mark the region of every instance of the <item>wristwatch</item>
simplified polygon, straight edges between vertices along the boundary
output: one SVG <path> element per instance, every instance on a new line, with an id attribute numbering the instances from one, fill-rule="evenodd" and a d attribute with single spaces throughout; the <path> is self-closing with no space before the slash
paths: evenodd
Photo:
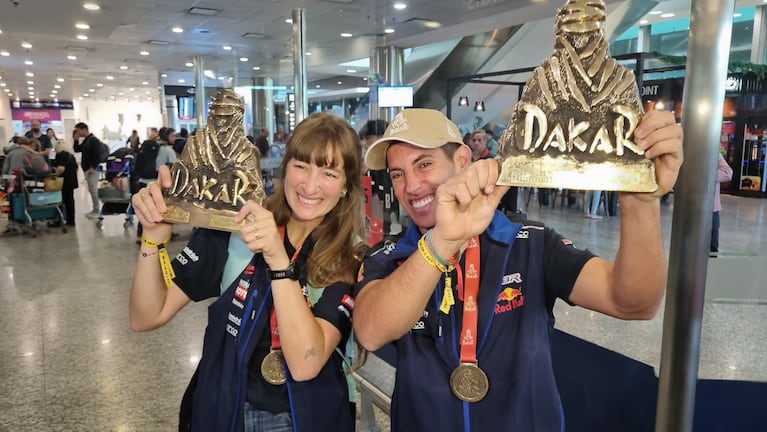
<path id="1" fill-rule="evenodd" d="M 270 281 L 275 280 L 283 279 L 287 279 L 298 280 L 299 278 L 298 273 L 293 262 L 291 262 L 286 269 L 278 270 L 267 270 L 267 276 Z"/>

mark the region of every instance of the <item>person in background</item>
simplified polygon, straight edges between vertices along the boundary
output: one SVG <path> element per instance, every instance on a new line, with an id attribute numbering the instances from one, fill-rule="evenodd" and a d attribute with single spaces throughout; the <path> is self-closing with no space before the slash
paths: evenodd
<path id="1" fill-rule="evenodd" d="M 145 332 L 164 325 L 189 303 L 218 297 L 209 307 L 208 320 L 196 381 L 191 384 L 191 419 L 181 418 L 182 428 L 197 431 L 235 430 L 248 432 L 289 431 L 354 431 L 355 421 L 342 359 L 336 348 L 344 348 L 351 331 L 352 289 L 365 248 L 362 233 L 359 136 L 342 118 L 319 112 L 300 122 L 287 146 L 281 169 L 284 179 L 263 205 L 248 200 L 234 219 L 243 226 L 235 233 L 199 228 L 172 264 L 176 277 L 164 282 L 159 250 L 169 239 L 172 225 L 161 222 L 166 207 L 161 190 L 173 184 L 168 168 L 162 168 L 158 179 L 133 197 L 133 208 L 145 228 L 130 294 L 130 328 Z"/>
<path id="2" fill-rule="evenodd" d="M 46 132 L 46 136 L 48 137 L 50 141 L 53 145 L 53 147 L 52 151 L 48 155 L 50 160 L 54 160 L 56 155 L 56 152 L 55 147 L 59 140 L 56 135 L 54 130 L 51 128 L 47 128 Z"/>
<path id="3" fill-rule="evenodd" d="M 720 152 L 718 155 L 716 180 L 715 187 L 712 227 L 710 245 L 710 257 L 718 257 L 719 251 L 720 212 L 722 208 L 721 201 L 721 183 L 732 181 L 733 170 L 721 154 Z"/>
<path id="4" fill-rule="evenodd" d="M 603 217 L 598 215 L 598 211 L 602 192 L 598 190 L 586 190 L 584 196 L 583 208 L 584 212 L 583 217 L 588 219 L 599 220 Z"/>
<path id="5" fill-rule="evenodd" d="M 25 136 L 30 139 L 36 139 L 40 144 L 41 149 L 40 151 L 47 159 L 53 148 L 53 144 L 48 136 L 42 133 L 40 120 L 34 118 L 31 122 L 31 126 L 30 130 L 25 133 Z"/>
<path id="6" fill-rule="evenodd" d="M 99 173 L 97 169 L 100 163 L 101 153 L 100 155 L 101 141 L 90 132 L 87 124 L 80 122 L 75 125 L 75 132 L 78 138 L 79 143 L 73 147 L 76 152 L 79 148 L 82 153 L 81 162 L 81 167 L 84 173 L 92 203 L 92 208 L 90 212 L 85 215 L 88 219 L 94 219 L 99 217 L 100 209 L 100 202 L 98 197 Z"/>
<path id="7" fill-rule="evenodd" d="M 135 152 L 137 152 L 141 143 L 137 130 L 133 129 L 131 134 L 126 141 L 126 146 L 133 150 Z"/>
<path id="8" fill-rule="evenodd" d="M 398 240 L 388 240 L 369 250 L 359 273 L 353 324 L 356 338 L 367 350 L 375 350 L 394 340 L 397 353 L 397 373 L 391 405 L 391 431 L 497 430 L 524 431 L 563 431 L 565 421 L 551 361 L 551 332 L 554 324 L 553 307 L 557 299 L 622 319 L 650 319 L 655 315 L 665 291 L 667 263 L 664 253 L 658 198 L 651 194 L 621 193 L 621 238 L 615 263 L 600 259 L 540 223 L 515 224 L 495 209 L 508 187 L 495 185 L 500 175 L 497 159 L 471 161 L 471 150 L 461 142 L 458 127 L 437 110 L 406 109 L 396 115 L 383 137 L 369 148 L 365 158 L 369 168 L 388 169 L 398 198 L 413 222 Z M 647 158 L 656 159 L 656 176 L 660 191 L 668 190 L 676 180 L 682 160 L 681 128 L 671 112 L 648 111 L 635 130 L 636 142 Z"/>
<path id="9" fill-rule="evenodd" d="M 487 147 L 487 136 L 484 130 L 478 129 L 473 131 L 470 138 L 470 146 L 472 150 L 472 160 L 475 161 L 482 159 L 486 159 L 491 157 L 489 151 Z"/>
<path id="10" fill-rule="evenodd" d="M 55 146 L 56 157 L 53 162 L 53 167 L 55 167 L 55 172 L 57 176 L 63 177 L 62 198 L 66 215 L 66 225 L 71 226 L 75 226 L 75 209 L 74 190 L 78 188 L 77 173 L 78 166 L 73 152 L 72 146 L 60 139 Z"/>
<path id="11" fill-rule="evenodd" d="M 255 138 L 255 145 L 258 149 L 261 157 L 267 157 L 269 152 L 269 148 L 270 146 L 268 140 L 269 131 L 265 128 L 261 128 L 259 136 Z"/>

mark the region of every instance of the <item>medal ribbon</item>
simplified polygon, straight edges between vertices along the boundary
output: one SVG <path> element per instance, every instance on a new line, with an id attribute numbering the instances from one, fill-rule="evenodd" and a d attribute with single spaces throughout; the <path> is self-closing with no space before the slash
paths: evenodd
<path id="1" fill-rule="evenodd" d="M 279 350 L 281 349 L 281 345 L 280 340 L 277 320 L 274 306 L 272 306 L 270 313 L 270 321 L 271 343 L 270 347 L 272 351 Z M 295 251 L 290 261 L 291 264 L 295 262 L 300 252 L 303 245 L 303 241 Z M 282 239 L 284 244 L 285 234 L 285 227 L 279 225 L 278 230 Z"/>
<path id="2" fill-rule="evenodd" d="M 460 363 L 477 363 L 477 338 L 478 316 L 478 305 L 477 301 L 479 286 L 480 264 L 480 257 L 479 238 L 476 236 L 469 240 L 468 248 L 466 250 L 466 268 L 464 272 L 464 279 L 465 279 L 463 296 L 464 298 L 463 308 L 462 327 L 460 338 Z"/>

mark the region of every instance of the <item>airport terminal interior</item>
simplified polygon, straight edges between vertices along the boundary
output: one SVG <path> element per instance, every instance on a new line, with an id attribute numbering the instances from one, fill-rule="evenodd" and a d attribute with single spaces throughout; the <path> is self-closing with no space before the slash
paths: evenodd
<path id="1" fill-rule="evenodd" d="M 567 0 L 279 0 L 262 1 L 138 0 L 134 1 L 14 0 L 0 2 L 0 144 L 26 132 L 34 119 L 71 144 L 74 125 L 84 121 L 114 152 L 125 146 L 132 129 L 144 140 L 153 126 L 192 130 L 204 123 L 206 111 L 197 109 L 220 89 L 232 89 L 245 99 L 244 133 L 257 136 L 262 128 L 272 145 L 261 166 L 266 183 L 279 182 L 280 139 L 296 125 L 296 88 L 306 91 L 306 114 L 323 111 L 343 117 L 358 132 L 372 119 L 390 119 L 405 106 L 440 109 L 467 134 L 479 128 L 496 137 L 505 129 L 531 70 L 552 50 L 555 11 Z M 74 225 L 54 226 L 47 221 L 16 222 L 5 189 L 11 177 L 4 177 L 0 194 L 0 354 L 0 432 L 76 431 L 161 432 L 178 430 L 180 401 L 200 359 L 210 300 L 188 306 L 166 325 L 151 332 L 132 332 L 128 318 L 128 298 L 138 253 L 136 220 L 126 210 L 88 217 L 90 197 L 82 170 L 78 170 Z M 690 275 L 697 285 L 705 285 L 702 313 L 691 318 L 699 325 L 700 354 L 688 367 L 698 374 L 693 431 L 762 431 L 767 417 L 767 186 L 767 0 L 734 0 L 730 56 L 722 115 L 713 117 L 721 129 L 717 150 L 733 170 L 732 180 L 722 185 L 719 253 L 707 255 L 707 275 Z M 645 321 L 625 321 L 556 301 L 552 357 L 569 431 L 652 431 L 654 424 L 665 329 L 670 323 L 664 302 L 655 318 Z M 691 0 L 608 0 L 606 10 L 611 55 L 638 72 L 643 107 L 673 111 L 681 122 L 684 97 Z M 611 206 L 605 193 L 596 214 L 584 215 L 582 192 L 521 188 L 510 217 L 543 222 L 580 247 L 612 261 L 617 253 L 621 229 L 620 208 Z M 358 370 L 357 431 L 390 431 L 388 413 L 396 366 L 387 345 Z M 660 207 L 664 244 L 674 274 L 686 274 L 673 250 L 703 256 L 704 250 L 675 247 L 671 242 L 690 242 L 672 230 L 712 214 L 691 214 L 682 189 L 665 196 Z M 408 222 L 387 193 L 385 203 L 373 200 L 373 234 L 396 235 Z M 168 247 L 171 257 L 183 249 L 194 227 L 177 224 Z M 684 142 L 686 152 L 701 151 L 700 143 Z M 306 37 L 298 52 L 292 41 Z M 305 22 L 305 33 L 290 20 Z M 303 83 L 296 73 L 306 67 Z M 708 249 L 708 239 L 696 243 Z"/>

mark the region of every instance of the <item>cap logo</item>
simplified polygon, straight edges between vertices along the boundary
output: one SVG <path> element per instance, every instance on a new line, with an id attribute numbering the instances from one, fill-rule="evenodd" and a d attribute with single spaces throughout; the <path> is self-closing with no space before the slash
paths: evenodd
<path id="1" fill-rule="evenodd" d="M 453 128 L 451 127 L 450 122 L 446 122 L 446 125 L 447 133 L 451 138 L 456 139 L 457 139 L 457 136 Z"/>
<path id="2" fill-rule="evenodd" d="M 409 124 L 408 126 L 407 120 L 403 114 L 404 113 L 398 113 L 393 120 L 389 126 L 388 131 L 388 136 L 392 136 L 401 132 L 409 129 Z"/>

